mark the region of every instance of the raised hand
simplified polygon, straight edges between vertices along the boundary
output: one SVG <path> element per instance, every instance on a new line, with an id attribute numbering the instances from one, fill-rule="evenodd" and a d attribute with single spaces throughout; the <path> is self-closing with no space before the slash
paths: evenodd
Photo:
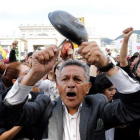
<path id="1" fill-rule="evenodd" d="M 133 32 L 133 28 L 131 27 L 126 29 L 123 31 L 123 34 L 124 40 L 128 41 L 129 39 L 129 38 Z"/>
<path id="2" fill-rule="evenodd" d="M 53 67 L 56 61 L 56 59 L 58 55 L 57 46 L 53 45 L 51 45 L 51 46 L 47 48 L 44 50 L 39 51 L 35 53 L 33 53 L 32 62 L 32 67 L 33 71 L 39 73 L 37 72 L 44 74 L 45 74 L 50 71 Z"/>
<path id="3" fill-rule="evenodd" d="M 86 59 L 88 63 L 89 63 L 96 66 L 96 67 L 100 68 L 107 65 L 109 63 L 108 60 L 97 44 L 97 43 L 93 41 L 91 42 L 82 42 L 78 51 L 78 53 Z"/>
<path id="4" fill-rule="evenodd" d="M 33 85 L 39 80 L 52 69 L 55 63 L 58 56 L 58 51 L 57 46 L 53 45 L 52 45 L 49 47 L 44 50 L 43 50 L 33 53 L 32 60 L 32 67 L 28 74 L 22 79 L 21 84 L 30 86 Z"/>

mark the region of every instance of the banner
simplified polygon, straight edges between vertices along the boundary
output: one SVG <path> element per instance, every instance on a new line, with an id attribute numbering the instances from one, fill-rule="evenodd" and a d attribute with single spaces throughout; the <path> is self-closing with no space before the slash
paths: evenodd
<path id="1" fill-rule="evenodd" d="M 131 49 L 132 53 L 139 52 L 140 52 L 140 43 L 134 42 L 132 42 L 132 46 Z"/>
<path id="2" fill-rule="evenodd" d="M 0 49 L 3 59 L 6 59 L 6 56 L 7 54 L 4 49 L 0 46 Z"/>
<path id="3" fill-rule="evenodd" d="M 115 45 L 116 48 L 119 49 L 121 48 L 123 42 L 123 38 L 116 40 L 114 45 Z"/>

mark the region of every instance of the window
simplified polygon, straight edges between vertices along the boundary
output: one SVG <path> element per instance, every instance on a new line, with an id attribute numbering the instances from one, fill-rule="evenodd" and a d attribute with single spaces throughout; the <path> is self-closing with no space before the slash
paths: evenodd
<path id="1" fill-rule="evenodd" d="M 23 33 L 27 32 L 26 31 L 25 29 L 20 31 Z"/>
<path id="2" fill-rule="evenodd" d="M 29 29 L 28 31 L 29 33 L 33 33 L 35 31 L 33 29 Z"/>
<path id="3" fill-rule="evenodd" d="M 36 32 L 37 33 L 41 33 L 41 29 L 37 29 Z"/>
<path id="4" fill-rule="evenodd" d="M 49 29 L 44 29 L 44 33 L 49 33 Z"/>

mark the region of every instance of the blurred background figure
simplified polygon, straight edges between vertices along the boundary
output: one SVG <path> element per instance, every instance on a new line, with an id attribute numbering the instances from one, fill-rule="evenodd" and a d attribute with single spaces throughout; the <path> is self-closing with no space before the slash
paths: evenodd
<path id="1" fill-rule="evenodd" d="M 11 50 L 10 51 L 9 58 L 9 62 L 7 62 L 8 60 L 5 62 L 8 63 L 9 63 L 17 61 L 16 55 L 16 51 L 15 51 L 17 47 L 18 43 L 18 41 L 14 40 L 16 41 L 13 41 Z"/>
<path id="2" fill-rule="evenodd" d="M 31 66 L 32 66 L 32 58 L 33 52 L 29 52 L 27 55 L 26 60 L 27 63 Z"/>

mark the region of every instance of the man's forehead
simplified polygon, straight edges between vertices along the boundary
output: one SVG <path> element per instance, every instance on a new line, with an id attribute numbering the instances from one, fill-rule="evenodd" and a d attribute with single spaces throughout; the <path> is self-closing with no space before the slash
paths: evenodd
<path id="1" fill-rule="evenodd" d="M 66 66 L 61 70 L 60 74 L 63 75 L 70 75 L 68 74 L 73 73 L 75 75 L 79 76 L 83 74 L 84 76 L 85 72 L 85 71 L 82 67 L 74 65 L 69 65 L 71 66 Z"/>
<path id="2" fill-rule="evenodd" d="M 62 70 L 60 71 L 65 70 L 69 70 L 72 69 L 70 70 L 74 69 L 83 70 L 84 72 L 84 68 L 80 66 L 74 65 L 67 65 L 69 66 L 64 66 Z"/>

